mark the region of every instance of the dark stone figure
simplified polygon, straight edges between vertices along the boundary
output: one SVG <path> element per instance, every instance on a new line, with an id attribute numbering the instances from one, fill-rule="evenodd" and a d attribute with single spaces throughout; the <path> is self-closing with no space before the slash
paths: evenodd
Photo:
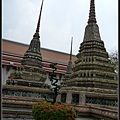
<path id="1" fill-rule="evenodd" d="M 56 101 L 56 97 L 57 99 L 58 92 L 60 88 L 59 84 L 58 86 L 57 83 L 59 79 L 56 78 L 55 70 L 56 72 L 57 68 L 56 67 L 57 63 L 52 63 L 51 62 L 50 67 L 53 68 L 53 72 L 51 73 L 49 79 L 50 77 L 51 84 L 52 86 L 56 86 L 50 90 L 53 90 L 54 92 L 54 94 L 53 101 L 49 101 L 46 99 L 46 95 L 45 97 L 46 101 L 51 102 L 53 105 Z M 54 82 L 54 80 L 55 80 L 55 81 Z"/>

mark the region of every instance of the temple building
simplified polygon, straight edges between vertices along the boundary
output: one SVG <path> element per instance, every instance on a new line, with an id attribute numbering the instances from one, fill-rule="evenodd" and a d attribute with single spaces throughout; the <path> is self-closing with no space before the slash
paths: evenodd
<path id="1" fill-rule="evenodd" d="M 103 119 L 108 120 L 118 120 L 118 83 L 116 74 L 113 66 L 109 59 L 108 53 L 104 46 L 104 42 L 101 38 L 99 30 L 99 27 L 97 23 L 95 9 L 95 1 L 93 0 L 90 1 L 90 9 L 88 21 L 86 28 L 85 26 L 85 31 L 83 41 L 80 45 L 78 55 L 72 55 L 72 48 L 73 36 L 71 40 L 70 54 L 65 53 L 51 50 L 40 47 L 40 36 L 39 34 L 41 14 L 44 0 L 42 0 L 38 21 L 35 33 L 29 45 L 24 44 L 10 41 L 11 40 L 2 39 L 2 85 L 2 111 L 3 117 L 2 115 L 3 120 L 9 120 L 7 119 L 16 120 L 33 120 L 32 113 L 32 107 L 33 103 L 38 102 L 45 100 L 43 95 L 47 95 L 48 98 L 51 99 L 53 98 L 53 92 L 50 88 L 51 82 L 50 84 L 49 76 L 52 71 L 52 68 L 50 68 L 50 64 L 54 62 L 54 63 L 58 63 L 57 66 L 56 76 L 59 80 L 58 84 L 61 86 L 60 92 L 61 94 L 57 96 L 57 101 L 73 106 L 77 110 L 78 115 L 83 116 L 88 116 L 93 117 L 97 120 Z"/>

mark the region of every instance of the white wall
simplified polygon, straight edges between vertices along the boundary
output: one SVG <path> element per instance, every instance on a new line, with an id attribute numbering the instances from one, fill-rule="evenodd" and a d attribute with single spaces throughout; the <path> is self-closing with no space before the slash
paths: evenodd
<path id="1" fill-rule="evenodd" d="M 11 67 L 8 72 L 7 74 L 6 67 L 5 65 L 3 68 L 2 66 L 2 85 L 6 84 L 6 80 L 8 80 L 8 77 L 10 76 L 10 72 L 11 73 L 15 70 Z"/>

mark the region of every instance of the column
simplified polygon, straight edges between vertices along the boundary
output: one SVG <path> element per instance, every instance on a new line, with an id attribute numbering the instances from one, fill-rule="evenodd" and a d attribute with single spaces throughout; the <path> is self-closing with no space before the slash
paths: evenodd
<path id="1" fill-rule="evenodd" d="M 85 105 L 86 100 L 85 93 L 80 93 L 79 96 L 79 105 Z"/>
<path id="2" fill-rule="evenodd" d="M 67 104 L 71 104 L 72 98 L 72 92 L 68 91 L 67 93 L 66 102 Z"/>

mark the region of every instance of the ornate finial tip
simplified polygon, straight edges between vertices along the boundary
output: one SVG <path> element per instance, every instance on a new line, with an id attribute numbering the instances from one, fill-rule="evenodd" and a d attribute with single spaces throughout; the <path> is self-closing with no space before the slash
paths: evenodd
<path id="1" fill-rule="evenodd" d="M 71 37 L 71 45 L 73 42 L 73 37 Z"/>
<path id="2" fill-rule="evenodd" d="M 90 5 L 90 10 L 89 15 L 88 24 L 91 23 L 96 23 L 95 8 L 94 0 L 91 0 Z"/>
<path id="3" fill-rule="evenodd" d="M 40 12 L 37 25 L 36 32 L 34 36 L 35 37 L 37 33 L 37 36 L 39 36 L 39 32 L 40 24 L 41 15 L 42 11 L 43 3 L 44 0 L 42 0 L 40 11 Z"/>

